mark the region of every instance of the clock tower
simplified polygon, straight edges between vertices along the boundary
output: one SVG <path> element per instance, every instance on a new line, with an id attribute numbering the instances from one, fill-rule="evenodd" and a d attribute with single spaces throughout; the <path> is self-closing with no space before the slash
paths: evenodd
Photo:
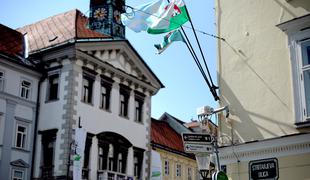
<path id="1" fill-rule="evenodd" d="M 121 21 L 121 13 L 125 13 L 125 0 L 90 0 L 90 8 L 89 23 L 90 29 L 94 30 L 101 33 L 110 35 L 114 38 L 118 38 L 123 39 L 125 38 L 125 28 Z"/>

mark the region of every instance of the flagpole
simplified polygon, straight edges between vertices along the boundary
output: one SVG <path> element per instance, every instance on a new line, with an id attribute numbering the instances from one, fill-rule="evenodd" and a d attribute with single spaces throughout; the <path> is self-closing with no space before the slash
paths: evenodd
<path id="1" fill-rule="evenodd" d="M 198 45 L 207 71 L 209 78 L 206 75 L 196 54 L 185 32 L 182 26 L 181 25 L 181 29 L 184 35 L 185 35 L 186 41 L 185 43 L 191 54 L 202 75 L 206 82 L 209 88 L 209 89 L 213 96 L 216 102 L 219 98 L 217 94 L 216 89 L 218 89 L 218 87 L 214 85 L 213 81 L 211 76 L 203 53 L 196 33 L 192 22 L 188 11 L 186 5 L 185 6 L 185 9 L 189 19 L 191 26 L 191 28 L 193 31 Z M 170 3 L 170 0 L 167 0 L 168 3 Z M 210 79 L 211 83 L 210 85 L 209 79 Z M 184 5 L 185 3 L 184 0 L 182 0 L 184 3 Z"/>
<path id="2" fill-rule="evenodd" d="M 186 42 L 185 43 L 193 58 L 201 73 L 209 88 L 209 89 L 211 92 L 215 100 L 217 100 L 220 98 L 217 95 L 217 93 L 213 91 L 212 87 L 202 67 L 194 50 L 184 30 L 182 26 L 181 29 L 186 39 Z"/>
<path id="3" fill-rule="evenodd" d="M 191 25 L 192 29 L 193 32 L 197 43 L 202 57 L 210 80 L 212 87 L 211 86 L 211 91 L 216 94 L 215 100 L 219 100 L 218 95 L 217 97 L 216 89 L 218 89 L 218 87 L 214 85 L 213 80 L 212 82 L 212 78 L 211 76 L 207 65 L 206 62 L 201 46 L 196 33 L 194 29 L 194 25 L 193 24 L 190 16 L 186 5 L 185 6 L 185 9 L 188 16 L 189 21 Z M 185 4 L 185 3 L 184 0 L 182 0 L 184 3 Z"/>

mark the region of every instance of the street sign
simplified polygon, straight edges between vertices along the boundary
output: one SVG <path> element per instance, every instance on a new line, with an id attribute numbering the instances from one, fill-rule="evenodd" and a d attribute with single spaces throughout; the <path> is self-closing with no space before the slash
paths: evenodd
<path id="1" fill-rule="evenodd" d="M 213 140 L 213 137 L 209 134 L 190 133 L 182 133 L 182 136 L 184 144 L 187 143 L 192 143 L 207 144 L 211 144 Z"/>
<path id="2" fill-rule="evenodd" d="M 210 153 L 210 155 L 213 151 L 213 146 L 208 144 L 201 144 L 193 143 L 195 144 L 191 143 L 184 143 L 184 148 L 185 152 L 192 153 Z"/>
<path id="3" fill-rule="evenodd" d="M 278 160 L 275 158 L 269 158 L 271 159 L 266 159 L 251 161 L 249 163 L 249 172 L 250 180 L 261 180 L 266 179 L 275 180 L 279 179 L 279 173 Z"/>

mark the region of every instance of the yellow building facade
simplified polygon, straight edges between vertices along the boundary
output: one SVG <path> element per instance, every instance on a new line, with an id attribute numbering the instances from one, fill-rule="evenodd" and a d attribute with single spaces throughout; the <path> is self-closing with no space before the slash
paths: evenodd
<path id="1" fill-rule="evenodd" d="M 217 46 L 218 76 L 218 82 L 220 90 L 220 106 L 228 105 L 230 110 L 230 116 L 226 118 L 220 115 L 219 128 L 220 160 L 230 179 L 261 179 L 265 178 L 286 180 L 299 179 L 310 179 L 308 171 L 310 167 L 310 72 L 310 0 L 241 0 L 235 1 L 215 0 L 217 35 L 226 40 L 218 40 Z"/>
<path id="2" fill-rule="evenodd" d="M 196 160 L 191 158 L 180 155 L 175 153 L 160 149 L 161 148 L 155 148 L 154 150 L 159 153 L 161 157 L 162 167 L 162 180 L 197 180 L 198 176 L 197 175 L 197 165 Z"/>

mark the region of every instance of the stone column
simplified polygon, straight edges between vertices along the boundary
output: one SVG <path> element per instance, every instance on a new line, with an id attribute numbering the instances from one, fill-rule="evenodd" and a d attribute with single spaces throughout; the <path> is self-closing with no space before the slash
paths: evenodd
<path id="1" fill-rule="evenodd" d="M 132 176 L 134 176 L 134 166 L 133 168 L 134 164 L 134 158 L 133 147 L 130 147 L 128 150 L 127 159 L 127 163 L 126 174 Z"/>
<path id="2" fill-rule="evenodd" d="M 90 153 L 90 158 L 89 169 L 90 167 L 89 175 L 90 179 L 97 179 L 98 162 L 98 140 L 96 136 L 94 136 L 92 140 L 92 143 Z"/>

